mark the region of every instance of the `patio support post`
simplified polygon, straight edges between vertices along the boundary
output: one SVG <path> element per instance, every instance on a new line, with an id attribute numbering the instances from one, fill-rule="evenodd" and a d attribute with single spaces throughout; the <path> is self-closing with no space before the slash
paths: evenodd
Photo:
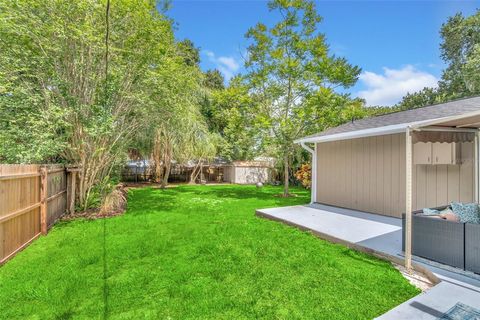
<path id="1" fill-rule="evenodd" d="M 312 155 L 312 171 L 311 175 L 312 183 L 312 188 L 311 192 L 312 192 L 311 198 L 311 202 L 314 203 L 317 201 L 317 175 L 317 145 L 315 142 L 314 147 L 314 152 Z"/>
<path id="2" fill-rule="evenodd" d="M 479 183 L 480 177 L 479 178 L 480 171 L 480 167 L 479 169 L 480 162 L 479 158 L 480 154 L 480 147 L 479 145 L 480 141 L 479 137 L 480 131 L 477 130 L 475 133 L 474 150 L 474 177 L 475 181 L 474 190 L 474 197 L 475 203 L 479 203 L 480 196 L 479 193 Z"/>
<path id="3" fill-rule="evenodd" d="M 411 266 L 412 244 L 412 132 L 410 127 L 407 127 L 406 132 L 406 188 L 405 219 L 405 230 L 402 231 L 405 233 L 405 267 L 409 273 L 413 267 Z"/>
<path id="4" fill-rule="evenodd" d="M 316 197 L 317 191 L 316 193 L 317 183 L 317 162 L 316 143 L 314 148 L 315 149 L 313 149 L 309 147 L 303 142 L 301 142 L 301 146 L 312 155 L 311 172 L 311 184 L 312 182 L 311 191 L 311 203 L 315 203 L 316 201 Z"/>

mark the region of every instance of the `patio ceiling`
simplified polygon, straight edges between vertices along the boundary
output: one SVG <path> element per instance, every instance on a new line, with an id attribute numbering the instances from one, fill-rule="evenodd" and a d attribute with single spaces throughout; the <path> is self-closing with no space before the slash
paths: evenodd
<path id="1" fill-rule="evenodd" d="M 433 126 L 439 129 L 443 128 L 445 129 L 449 128 L 452 129 L 480 129 L 480 110 L 478 111 L 472 112 L 461 115 L 447 117 L 425 121 L 424 122 L 410 125 L 412 129 L 429 127 Z"/>
<path id="2" fill-rule="evenodd" d="M 442 126 L 461 128 L 477 128 L 477 130 L 480 126 L 480 115 L 474 115 L 476 116 L 471 116 L 459 119 L 456 119 L 448 121 L 443 122 L 437 125 Z"/>
<path id="3" fill-rule="evenodd" d="M 405 235 L 405 265 L 407 270 L 411 270 L 412 248 L 412 189 L 413 167 L 412 159 L 413 153 L 413 144 L 418 136 L 424 134 L 423 139 L 430 141 L 436 138 L 446 142 L 459 141 L 474 141 L 474 170 L 475 202 L 479 201 L 479 146 L 480 110 L 460 115 L 452 116 L 427 121 L 420 124 L 413 124 L 406 128 L 406 200 L 405 206 L 406 210 Z"/>

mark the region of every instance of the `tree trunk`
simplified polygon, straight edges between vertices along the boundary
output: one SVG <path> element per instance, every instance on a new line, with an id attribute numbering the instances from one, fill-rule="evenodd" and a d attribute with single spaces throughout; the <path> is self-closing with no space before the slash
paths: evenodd
<path id="1" fill-rule="evenodd" d="M 194 168 L 191 175 L 189 184 L 195 184 L 195 182 L 201 172 L 202 168 L 202 165 L 203 161 L 199 161 L 195 167 Z"/>
<path id="2" fill-rule="evenodd" d="M 154 145 L 152 157 L 153 157 L 154 165 L 154 182 L 159 183 L 161 182 L 163 174 L 163 168 L 161 158 L 162 154 L 161 145 L 160 134 L 157 129 L 157 131 L 154 138 Z"/>
<path id="3" fill-rule="evenodd" d="M 189 184 L 195 184 L 195 180 L 197 176 L 197 174 L 196 174 L 198 166 L 196 165 L 193 169 L 191 175 L 190 174 L 190 179 Z"/>
<path id="4" fill-rule="evenodd" d="M 165 188 L 167 185 L 171 167 L 171 164 L 173 151 L 170 145 L 166 148 L 163 163 L 163 175 L 161 184 L 161 188 Z"/>
<path id="5" fill-rule="evenodd" d="M 194 184 L 194 179 L 195 167 L 192 171 L 192 173 L 190 175 L 189 184 Z"/>
<path id="6" fill-rule="evenodd" d="M 167 184 L 168 184 L 168 180 L 170 172 L 171 165 L 169 164 L 171 163 L 166 163 L 164 167 L 164 171 L 162 180 L 161 184 L 161 188 L 166 188 Z"/>
<path id="7" fill-rule="evenodd" d="M 154 161 L 155 165 L 155 175 L 154 181 L 155 183 L 159 183 L 162 181 L 163 171 L 163 167 L 161 161 L 158 159 L 157 159 Z"/>
<path id="8" fill-rule="evenodd" d="M 284 160 L 284 194 L 283 192 L 284 197 L 288 197 L 289 195 L 289 168 L 288 151 L 285 155 Z"/>

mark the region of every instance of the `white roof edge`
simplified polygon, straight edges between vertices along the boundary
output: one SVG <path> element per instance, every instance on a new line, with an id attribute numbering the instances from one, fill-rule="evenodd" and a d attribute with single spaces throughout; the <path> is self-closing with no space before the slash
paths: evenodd
<path id="1" fill-rule="evenodd" d="M 399 124 L 380 127 L 365 129 L 334 134 L 316 137 L 304 138 L 293 141 L 296 143 L 316 143 L 334 141 L 345 140 L 357 138 L 390 134 L 404 132 L 409 125 L 409 123 L 402 123 L 404 124 Z"/>
<path id="2" fill-rule="evenodd" d="M 295 140 L 294 143 L 298 144 L 301 143 L 317 143 L 352 139 L 365 137 L 376 136 L 405 132 L 408 127 L 413 129 L 440 124 L 443 122 L 457 120 L 473 116 L 480 115 L 480 110 L 458 115 L 432 119 L 414 122 L 397 124 L 365 129 L 346 132 L 314 137 L 307 137 Z"/>

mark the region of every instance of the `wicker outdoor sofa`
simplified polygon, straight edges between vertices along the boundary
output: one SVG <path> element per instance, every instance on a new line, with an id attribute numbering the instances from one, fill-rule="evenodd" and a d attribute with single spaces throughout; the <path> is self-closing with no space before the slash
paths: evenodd
<path id="1" fill-rule="evenodd" d="M 421 257 L 448 265 L 477 273 L 480 273 L 480 224 L 454 222 L 422 215 L 423 211 L 419 210 L 412 213 L 412 254 Z M 405 247 L 405 234 L 403 231 L 402 247 L 403 251 Z M 446 209 L 447 205 L 433 209 L 441 210 Z M 403 216 L 403 230 L 405 230 L 405 213 Z"/>

